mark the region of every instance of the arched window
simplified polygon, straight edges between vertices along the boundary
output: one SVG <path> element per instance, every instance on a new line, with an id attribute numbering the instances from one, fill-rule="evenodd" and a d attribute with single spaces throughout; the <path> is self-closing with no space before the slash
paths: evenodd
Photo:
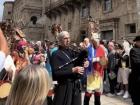
<path id="1" fill-rule="evenodd" d="M 36 16 L 32 16 L 30 20 L 34 25 L 35 25 L 37 21 L 37 17 Z"/>

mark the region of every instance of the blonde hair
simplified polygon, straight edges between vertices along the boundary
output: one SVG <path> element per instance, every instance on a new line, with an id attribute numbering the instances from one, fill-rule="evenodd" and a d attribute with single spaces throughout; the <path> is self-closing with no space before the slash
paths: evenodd
<path id="1" fill-rule="evenodd" d="M 49 75 L 46 69 L 40 66 L 32 65 L 30 65 L 28 66 L 20 72 L 16 76 L 12 85 L 11 92 L 10 90 L 10 95 L 9 95 L 7 100 L 6 105 L 42 105 L 44 102 L 48 92 L 50 88 L 50 80 Z"/>

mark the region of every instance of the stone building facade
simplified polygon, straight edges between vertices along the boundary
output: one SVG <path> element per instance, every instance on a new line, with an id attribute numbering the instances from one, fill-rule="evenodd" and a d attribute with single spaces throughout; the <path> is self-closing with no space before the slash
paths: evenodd
<path id="1" fill-rule="evenodd" d="M 132 39 L 137 35 L 140 34 L 140 0 L 15 0 L 13 7 L 13 13 L 12 20 L 13 20 L 15 24 L 22 28 L 22 29 L 25 33 L 29 39 L 37 40 L 42 39 L 48 39 L 53 41 L 55 38 L 53 34 L 51 29 L 53 24 L 61 24 L 63 30 L 69 31 L 71 35 L 72 39 L 72 41 L 82 41 L 84 37 L 88 37 L 88 25 L 90 21 L 88 21 L 92 18 L 100 23 L 100 30 L 102 39 L 104 39 L 108 40 L 113 39 L 117 41 L 119 41 L 124 37 L 131 40 Z M 35 19 L 37 22 L 35 25 L 34 22 Z M 4 7 L 7 8 L 7 6 Z"/>
<path id="2" fill-rule="evenodd" d="M 63 28 L 63 30 L 66 30 L 70 32 L 73 41 L 81 40 L 85 37 L 88 36 L 87 33 L 87 26 L 89 21 L 87 17 L 91 17 L 100 22 L 100 30 L 102 39 L 104 39 L 108 40 L 113 39 L 117 41 L 121 40 L 123 36 L 124 37 L 130 40 L 134 38 L 135 36 L 139 34 L 140 24 L 140 5 L 139 0 L 49 0 L 46 4 L 46 8 L 47 24 L 46 29 L 48 37 L 49 38 L 53 40 L 52 38 L 53 38 L 51 33 L 50 26 L 55 23 L 56 24 L 61 24 Z"/>
<path id="3" fill-rule="evenodd" d="M 13 9 L 12 18 L 13 22 L 15 26 L 19 27 L 25 34 L 27 39 L 30 40 L 43 40 L 45 36 L 44 29 L 43 25 L 37 24 L 37 20 L 42 16 L 42 0 L 15 0 L 13 6 L 12 11 Z M 4 8 L 7 9 L 7 6 L 4 5 Z"/>
<path id="4" fill-rule="evenodd" d="M 14 2 L 10 1 L 6 1 L 3 5 L 4 5 L 4 8 L 2 21 L 11 20 L 12 19 L 13 9 Z"/>

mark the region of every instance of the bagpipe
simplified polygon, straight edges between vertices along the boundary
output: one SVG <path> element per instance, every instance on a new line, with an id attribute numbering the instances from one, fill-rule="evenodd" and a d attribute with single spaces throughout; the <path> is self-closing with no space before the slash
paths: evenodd
<path id="1" fill-rule="evenodd" d="M 72 59 L 68 62 L 67 62 L 64 64 L 58 67 L 58 69 L 62 69 L 62 68 L 67 66 L 72 63 L 75 65 L 73 66 L 83 66 L 84 61 L 87 59 L 88 55 L 88 53 L 86 49 L 80 49 L 79 47 L 71 46 L 68 48 L 77 55 L 76 57 Z"/>
<path id="2" fill-rule="evenodd" d="M 59 66 L 57 69 L 60 70 L 64 68 L 65 67 L 66 67 L 71 64 L 74 64 L 74 66 L 83 66 L 84 61 L 87 59 L 88 55 L 87 50 L 78 48 L 79 47 L 72 46 L 71 45 L 68 49 L 75 53 L 76 53 L 77 56 L 64 64 Z M 53 91 L 56 89 L 50 89 L 49 94 L 48 92 L 48 96 L 51 96 L 56 93 Z M 77 78 L 82 78 L 83 76 L 84 75 L 78 74 L 77 73 Z"/>

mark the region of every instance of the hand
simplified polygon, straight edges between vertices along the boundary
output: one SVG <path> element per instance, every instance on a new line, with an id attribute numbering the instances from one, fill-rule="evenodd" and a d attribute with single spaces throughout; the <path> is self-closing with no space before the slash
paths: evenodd
<path id="1" fill-rule="evenodd" d="M 25 46 L 24 49 L 25 54 L 28 54 L 29 48 Z"/>
<path id="2" fill-rule="evenodd" d="M 5 38 L 3 33 L 0 27 L 0 51 L 3 51 L 7 56 L 9 52 L 8 44 L 6 38 Z"/>
<path id="3" fill-rule="evenodd" d="M 89 61 L 87 59 L 84 63 L 84 68 L 87 68 L 89 65 Z"/>
<path id="4" fill-rule="evenodd" d="M 75 73 L 81 74 L 81 76 L 84 72 L 84 67 L 77 66 L 77 67 L 72 68 L 72 71 Z"/>
<path id="5" fill-rule="evenodd" d="M 10 79 L 14 78 L 13 72 L 15 71 L 10 70 L 12 71 L 7 71 L 8 75 L 9 80 Z"/>
<path id="6" fill-rule="evenodd" d="M 100 58 L 98 57 L 94 58 L 92 60 L 93 64 L 95 62 L 99 62 L 100 60 Z"/>

